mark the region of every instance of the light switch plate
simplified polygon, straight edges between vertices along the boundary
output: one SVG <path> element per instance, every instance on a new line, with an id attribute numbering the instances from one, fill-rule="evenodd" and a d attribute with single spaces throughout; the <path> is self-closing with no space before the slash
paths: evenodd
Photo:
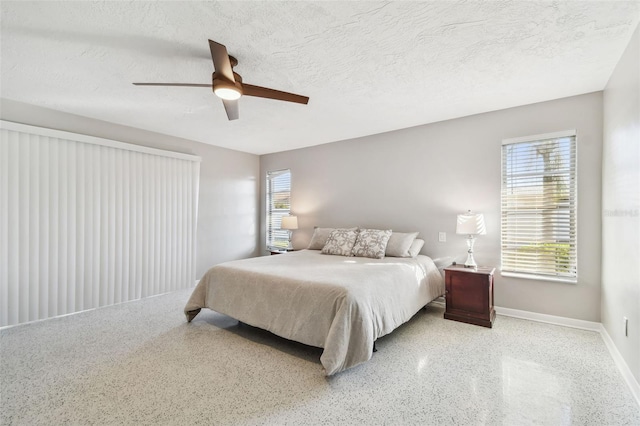
<path id="1" fill-rule="evenodd" d="M 628 337 L 628 319 L 627 317 L 623 317 L 623 328 L 624 336 L 627 337 Z"/>
<path id="2" fill-rule="evenodd" d="M 438 237 L 438 241 L 441 242 L 446 242 L 446 232 L 439 232 Z"/>

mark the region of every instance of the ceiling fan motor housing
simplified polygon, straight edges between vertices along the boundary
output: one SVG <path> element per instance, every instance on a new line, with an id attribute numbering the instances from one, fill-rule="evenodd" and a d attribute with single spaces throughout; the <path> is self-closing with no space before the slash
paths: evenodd
<path id="1" fill-rule="evenodd" d="M 237 81 L 233 82 L 225 78 L 225 77 L 214 72 L 212 75 L 212 87 L 215 94 L 217 90 L 222 89 L 226 89 L 231 90 L 237 92 L 241 95 L 243 95 L 242 85 L 241 81 L 242 81 L 241 77 L 236 73 L 234 71 L 234 77 Z"/>

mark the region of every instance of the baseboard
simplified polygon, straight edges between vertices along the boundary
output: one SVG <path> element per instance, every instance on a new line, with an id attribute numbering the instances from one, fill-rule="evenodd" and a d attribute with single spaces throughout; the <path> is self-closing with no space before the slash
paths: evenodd
<path id="1" fill-rule="evenodd" d="M 614 361 L 628 385 L 639 406 L 640 404 L 640 385 L 612 340 L 605 327 L 601 323 L 599 331 Z"/>
<path id="2" fill-rule="evenodd" d="M 526 311 L 508 308 L 499 307 L 495 306 L 496 314 L 500 315 L 540 322 L 586 330 L 597 332 L 600 332 L 601 324 L 598 322 L 594 322 L 569 318 Z"/>
<path id="3" fill-rule="evenodd" d="M 556 316 L 514 309 L 499 307 L 495 307 L 496 313 L 500 315 L 540 322 L 563 326 L 580 329 L 597 332 L 600 334 L 615 363 L 623 377 L 638 405 L 640 405 L 640 386 L 638 382 L 612 340 L 604 327 L 601 323 Z"/>
<path id="4" fill-rule="evenodd" d="M 147 299 L 165 295 L 173 292 L 183 290 L 179 289 L 177 290 L 172 290 L 168 292 L 146 296 L 142 298 L 134 299 L 116 303 L 82 310 L 39 319 L 23 322 L 21 323 L 8 325 L 0 327 L 0 331 L 4 331 L 11 328 L 20 326 L 27 325 L 50 320 L 55 319 L 71 316 L 92 311 L 111 307 L 129 303 L 141 301 Z M 200 280 L 195 280 L 195 284 L 196 286 Z"/>

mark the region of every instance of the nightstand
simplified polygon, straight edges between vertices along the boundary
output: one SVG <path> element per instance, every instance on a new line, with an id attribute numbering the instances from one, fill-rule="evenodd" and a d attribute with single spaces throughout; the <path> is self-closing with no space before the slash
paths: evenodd
<path id="1" fill-rule="evenodd" d="M 495 268 L 487 267 L 467 268 L 462 265 L 453 265 L 445 268 L 446 306 L 444 318 L 491 328 L 495 318 L 495 313 L 493 301 L 493 276 Z"/>
<path id="2" fill-rule="evenodd" d="M 269 251 L 271 255 L 275 255 L 282 254 L 294 251 L 295 250 L 279 250 L 273 249 Z"/>

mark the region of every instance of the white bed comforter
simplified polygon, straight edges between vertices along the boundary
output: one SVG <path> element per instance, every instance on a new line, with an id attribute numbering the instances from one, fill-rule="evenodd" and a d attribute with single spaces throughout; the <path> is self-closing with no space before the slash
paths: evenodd
<path id="1" fill-rule="evenodd" d="M 311 249 L 281 255 L 260 257 L 228 262 L 213 267 L 200 280 L 185 308 L 185 313 L 206 307 L 253 326 L 265 329 L 279 336 L 309 345 L 325 348 L 320 360 L 328 376 L 370 360 L 375 339 L 389 333 L 408 320 L 425 305 L 444 293 L 444 283 L 440 273 L 430 257 L 419 255 L 416 259 L 390 257 L 379 259 L 325 255 Z"/>

